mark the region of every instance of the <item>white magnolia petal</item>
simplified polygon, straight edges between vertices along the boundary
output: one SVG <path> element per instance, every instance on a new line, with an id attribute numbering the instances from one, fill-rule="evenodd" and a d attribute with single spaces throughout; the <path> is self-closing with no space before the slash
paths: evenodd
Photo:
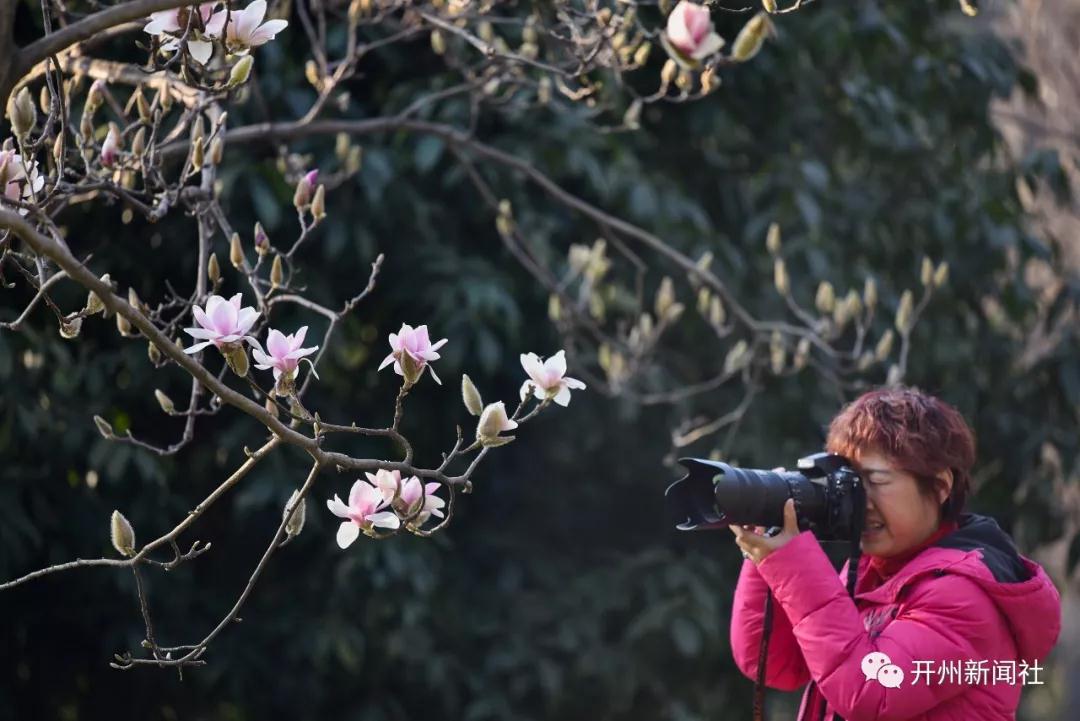
<path id="1" fill-rule="evenodd" d="M 339 528 L 336 535 L 336 541 L 340 548 L 345 549 L 353 543 L 359 535 L 360 531 L 359 526 L 351 521 L 347 521 L 340 524 Z"/>
<path id="2" fill-rule="evenodd" d="M 400 520 L 397 515 L 391 512 L 381 512 L 372 514 L 365 515 L 365 520 L 371 522 L 373 526 L 394 529 L 400 527 Z"/>

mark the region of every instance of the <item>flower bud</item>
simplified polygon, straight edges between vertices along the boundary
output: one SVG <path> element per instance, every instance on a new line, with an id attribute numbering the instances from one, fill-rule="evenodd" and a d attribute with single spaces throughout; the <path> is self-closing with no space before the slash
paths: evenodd
<path id="1" fill-rule="evenodd" d="M 562 313 L 560 296 L 554 292 L 549 295 L 548 308 L 548 316 L 551 321 L 556 322 L 560 320 Z"/>
<path id="2" fill-rule="evenodd" d="M 701 74 L 700 79 L 702 88 L 702 92 L 706 94 L 710 93 L 717 88 L 721 84 L 721 80 L 716 74 L 715 66 L 709 66 Z"/>
<path id="3" fill-rule="evenodd" d="M 922 260 L 920 276 L 920 280 L 923 286 L 927 286 L 931 284 L 933 278 L 934 266 L 929 257 L 924 256 Z"/>
<path id="4" fill-rule="evenodd" d="M 144 123 L 149 123 L 152 118 L 150 106 L 146 99 L 141 86 L 139 86 L 135 92 L 135 101 L 136 107 L 140 120 Z"/>
<path id="5" fill-rule="evenodd" d="M 430 44 L 433 52 L 437 55 L 444 55 L 446 51 L 446 41 L 444 35 L 438 30 L 432 30 L 430 37 Z"/>
<path id="6" fill-rule="evenodd" d="M 910 331 L 913 308 L 913 295 L 911 289 L 904 291 L 901 297 L 895 317 L 895 327 L 901 334 L 905 334 Z"/>
<path id="7" fill-rule="evenodd" d="M 887 376 L 886 383 L 887 386 L 896 386 L 901 382 L 903 375 L 899 366 L 895 364 L 890 366 Z"/>
<path id="8" fill-rule="evenodd" d="M 877 287 L 876 282 L 872 277 L 868 277 L 865 281 L 863 295 L 863 303 L 867 309 L 872 310 L 876 307 L 878 299 Z"/>
<path id="9" fill-rule="evenodd" d="M 16 95 L 9 99 L 7 113 L 14 135 L 19 138 L 26 138 L 32 130 L 37 121 L 37 110 L 28 88 L 24 86 Z"/>
<path id="10" fill-rule="evenodd" d="M 815 305 L 818 311 L 823 314 L 828 314 L 833 311 L 835 303 L 835 292 L 833 286 L 827 281 L 822 281 L 818 287 L 815 298 Z"/>
<path id="11" fill-rule="evenodd" d="M 269 252 L 270 248 L 268 237 L 260 222 L 256 222 L 254 230 L 254 242 L 257 253 L 261 256 Z"/>
<path id="12" fill-rule="evenodd" d="M 306 209 L 310 204 L 314 188 L 308 174 L 304 174 L 297 183 L 294 191 L 293 202 L 294 207 L 299 211 Z M 314 174 L 318 171 L 312 171 Z"/>
<path id="13" fill-rule="evenodd" d="M 347 15 L 349 23 L 354 26 L 358 24 L 363 15 L 363 0 L 352 0 L 349 6 Z"/>
<path id="14" fill-rule="evenodd" d="M 477 33 L 480 38 L 489 44 L 494 40 L 495 36 L 493 25 L 490 21 L 484 20 L 479 23 L 477 27 Z"/>
<path id="15" fill-rule="evenodd" d="M 551 78 L 545 75 L 539 80 L 537 95 L 537 102 L 541 105 L 546 105 L 551 101 L 552 83 Z"/>
<path id="16" fill-rule="evenodd" d="M 223 349 L 226 361 L 230 369 L 239 377 L 245 377 L 249 369 L 249 360 L 245 348 L 239 343 Z"/>
<path id="17" fill-rule="evenodd" d="M 303 529 L 306 517 L 306 499 L 299 498 L 299 491 L 294 490 L 286 504 L 283 513 L 283 518 L 288 518 L 285 528 L 286 532 L 289 537 L 295 537 L 299 535 Z M 288 517 L 291 510 L 292 516 Z"/>
<path id="18" fill-rule="evenodd" d="M 481 413 L 476 432 L 477 438 L 484 447 L 495 447 L 503 445 L 514 440 L 514 436 L 499 436 L 501 432 L 517 428 L 518 424 L 507 417 L 504 403 L 500 401 L 486 406 Z"/>
<path id="19" fill-rule="evenodd" d="M 211 283 L 216 286 L 219 282 L 221 278 L 220 267 L 215 253 L 211 253 L 207 265 L 207 275 Z"/>
<path id="20" fill-rule="evenodd" d="M 933 284 L 935 288 L 940 288 L 945 285 L 948 279 L 949 267 L 947 261 L 942 261 L 937 267 L 933 275 Z"/>
<path id="21" fill-rule="evenodd" d="M 709 319 L 711 324 L 717 327 L 724 325 L 726 318 L 726 312 L 720 296 L 713 296 L 710 303 L 709 312 Z"/>
<path id="22" fill-rule="evenodd" d="M 83 313 L 88 316 L 98 313 L 106 314 L 106 307 L 97 294 L 93 291 L 89 291 Z"/>
<path id="23" fill-rule="evenodd" d="M 651 52 L 651 43 L 645 42 L 640 45 L 635 52 L 633 57 L 635 65 L 640 66 L 645 65 Z"/>
<path id="24" fill-rule="evenodd" d="M 750 360 L 747 341 L 741 338 L 729 351 L 724 359 L 723 370 L 725 374 L 732 374 L 742 369 Z"/>
<path id="25" fill-rule="evenodd" d="M 786 270 L 786 266 L 783 259 L 777 258 L 774 262 L 774 284 L 778 293 L 783 296 L 787 295 L 790 289 L 789 282 L 789 278 Z"/>
<path id="26" fill-rule="evenodd" d="M 100 415 L 95 415 L 93 418 L 94 422 L 102 436 L 108 440 L 114 439 L 115 435 L 111 424 Z"/>
<path id="27" fill-rule="evenodd" d="M 778 331 L 774 331 L 771 336 L 770 345 L 770 366 L 773 373 L 777 375 L 781 374 L 784 370 L 786 359 L 786 350 L 782 334 Z"/>
<path id="28" fill-rule="evenodd" d="M 224 143 L 221 137 L 217 136 L 211 143 L 210 150 L 210 161 L 212 165 L 216 166 L 220 165 L 223 160 L 223 155 Z"/>
<path id="29" fill-rule="evenodd" d="M 234 268 L 239 270 L 243 267 L 245 260 L 241 244 L 241 240 L 239 234 L 235 232 L 231 235 L 230 244 L 230 261 Z"/>
<path id="30" fill-rule="evenodd" d="M 321 90 L 322 81 L 319 75 L 318 67 L 314 60 L 309 59 L 305 64 L 305 79 L 317 90 Z"/>
<path id="31" fill-rule="evenodd" d="M 83 322 L 83 317 L 66 318 L 60 321 L 59 332 L 62 338 L 67 339 L 72 339 L 78 336 L 81 330 L 81 326 Z"/>
<path id="32" fill-rule="evenodd" d="M 470 413 L 475 416 L 481 415 L 483 408 L 483 402 L 480 394 L 468 375 L 462 375 L 462 395 L 464 404 Z"/>
<path id="33" fill-rule="evenodd" d="M 635 98 L 624 114 L 623 119 L 623 125 L 629 129 L 635 130 L 640 128 L 640 119 L 643 103 L 640 98 Z"/>
<path id="34" fill-rule="evenodd" d="M 848 307 L 848 313 L 851 318 L 853 318 L 861 314 L 863 308 L 861 296 L 854 289 L 850 289 L 845 297 L 844 302 Z"/>
<path id="35" fill-rule="evenodd" d="M 894 337 L 893 329 L 886 329 L 878 341 L 875 347 L 874 355 L 877 360 L 881 362 L 888 358 L 893 347 Z"/>
<path id="36" fill-rule="evenodd" d="M 674 60 L 669 58 L 665 63 L 661 71 L 661 80 L 662 86 L 666 88 L 674 79 L 678 70 L 677 64 Z"/>
<path id="37" fill-rule="evenodd" d="M 654 308 L 657 318 L 664 319 L 675 300 L 673 282 L 670 277 L 665 276 L 661 281 L 655 299 Z"/>
<path id="38" fill-rule="evenodd" d="M 960 0 L 960 8 L 964 14 L 970 17 L 976 16 L 978 12 L 977 6 L 970 0 Z"/>
<path id="39" fill-rule="evenodd" d="M 108 132 L 102 146 L 100 158 L 103 166 L 110 169 L 117 161 L 122 145 L 121 131 L 116 123 L 110 121 Z"/>
<path id="40" fill-rule="evenodd" d="M 118 510 L 114 510 L 111 516 L 110 523 L 110 538 L 114 549 L 124 557 L 131 557 L 135 555 L 135 550 L 134 548 L 136 541 L 135 533 L 131 524 Z"/>
<path id="41" fill-rule="evenodd" d="M 762 0 L 762 5 L 765 11 L 772 14 L 777 12 L 777 5 L 776 0 Z"/>
<path id="42" fill-rule="evenodd" d="M 766 240 L 766 247 L 769 253 L 774 256 L 778 255 L 781 249 L 781 231 L 778 223 L 772 222 L 768 228 Z"/>
<path id="43" fill-rule="evenodd" d="M 875 354 L 869 351 L 864 351 L 858 360 L 857 365 L 857 371 L 863 372 L 870 368 L 875 360 Z"/>
<path id="44" fill-rule="evenodd" d="M 284 283 L 284 275 L 282 259 L 280 254 L 276 254 L 272 266 L 270 274 L 270 280 L 272 288 L 278 288 Z"/>
<path id="45" fill-rule="evenodd" d="M 152 364 L 156 365 L 160 363 L 162 358 L 161 352 L 157 346 L 152 340 L 148 344 L 148 357 Z"/>
<path id="46" fill-rule="evenodd" d="M 351 175 L 355 174 L 360 171 L 362 163 L 362 154 L 363 150 L 361 146 L 352 146 L 349 151 L 346 163 L 346 171 Z"/>
<path id="47" fill-rule="evenodd" d="M 771 29 L 771 24 L 766 13 L 759 12 L 745 24 L 738 34 L 733 44 L 731 56 L 735 61 L 744 62 L 750 60 L 760 51 L 766 35 Z"/>
<path id="48" fill-rule="evenodd" d="M 798 344 L 793 359 L 793 367 L 797 370 L 804 368 L 808 360 L 810 351 L 810 338 L 803 337 Z"/>
<path id="49" fill-rule="evenodd" d="M 157 98 L 159 107 L 166 113 L 172 108 L 174 101 L 172 95 L 167 86 L 162 86 L 158 92 Z"/>
<path id="50" fill-rule="evenodd" d="M 227 87 L 233 88 L 243 84 L 248 81 L 254 62 L 253 56 L 249 55 L 244 55 L 231 69 Z"/>
<path id="51" fill-rule="evenodd" d="M 106 84 L 103 79 L 97 79 L 91 85 L 87 94 L 84 112 L 91 114 L 103 103 L 103 95 Z"/>
<path id="52" fill-rule="evenodd" d="M 192 141 L 192 168 L 199 171 L 204 165 L 204 138 L 200 137 Z"/>
<path id="53" fill-rule="evenodd" d="M 320 184 L 316 189 L 311 204 L 311 212 L 313 217 L 316 222 L 320 222 L 326 217 L 325 204 L 325 186 Z"/>
<path id="54" fill-rule="evenodd" d="M 126 317 L 119 313 L 116 313 L 116 323 L 119 334 L 123 337 L 129 337 L 133 335 L 131 322 Z"/>
<path id="55" fill-rule="evenodd" d="M 159 389 L 155 389 L 154 395 L 164 413 L 171 415 L 175 412 L 175 407 L 173 401 L 164 392 Z"/>
<path id="56" fill-rule="evenodd" d="M 145 153 L 145 148 L 146 128 L 139 128 L 133 139 L 131 147 L 131 151 L 134 157 L 137 161 L 141 161 Z"/>

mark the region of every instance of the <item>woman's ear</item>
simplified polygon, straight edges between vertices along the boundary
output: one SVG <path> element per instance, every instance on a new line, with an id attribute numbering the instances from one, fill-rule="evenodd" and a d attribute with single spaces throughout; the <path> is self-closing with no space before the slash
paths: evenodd
<path id="1" fill-rule="evenodd" d="M 951 469 L 944 469 L 935 476 L 940 482 L 937 486 L 936 490 L 938 498 L 939 505 L 945 502 L 950 495 L 953 484 L 953 474 Z"/>

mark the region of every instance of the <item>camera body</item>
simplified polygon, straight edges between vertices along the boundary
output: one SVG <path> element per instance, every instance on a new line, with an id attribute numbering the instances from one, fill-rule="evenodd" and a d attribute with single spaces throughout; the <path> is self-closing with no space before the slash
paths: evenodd
<path id="1" fill-rule="evenodd" d="M 811 530 L 820 541 L 850 541 L 859 539 L 863 529 L 866 499 L 862 480 L 847 459 L 840 455 L 822 452 L 800 458 L 794 471 L 777 471 L 737 468 L 725 463 L 697 458 L 682 458 L 678 460 L 688 473 L 666 489 L 665 496 L 669 507 L 679 521 L 676 526 L 681 530 L 715 530 L 730 525 L 783 526 L 783 504 L 793 497 L 800 530 Z"/>

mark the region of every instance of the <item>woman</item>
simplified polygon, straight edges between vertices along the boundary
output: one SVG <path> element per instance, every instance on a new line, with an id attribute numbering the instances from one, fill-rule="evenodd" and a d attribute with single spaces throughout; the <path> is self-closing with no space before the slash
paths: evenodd
<path id="1" fill-rule="evenodd" d="M 745 558 L 734 599 L 730 641 L 738 668 L 751 679 L 756 679 L 765 597 L 771 591 L 775 603 L 764 678 L 767 686 L 792 691 L 807 683 L 797 720 L 810 721 L 837 716 L 848 721 L 942 721 L 1014 719 L 1023 684 L 1044 682 L 1030 666 L 1050 652 L 1060 632 L 1060 596 L 1041 567 L 1018 553 L 1011 540 L 991 518 L 962 513 L 975 454 L 973 434 L 959 413 L 946 403 L 912 388 L 870 391 L 849 405 L 831 422 L 826 448 L 853 461 L 866 489 L 866 518 L 854 600 L 845 591 L 846 568 L 838 575 L 811 532 L 799 532 L 793 500 L 785 505 L 785 526 L 778 535 L 767 537 L 761 528 L 731 526 Z M 1016 675 L 1009 680 L 1010 663 Z"/>

